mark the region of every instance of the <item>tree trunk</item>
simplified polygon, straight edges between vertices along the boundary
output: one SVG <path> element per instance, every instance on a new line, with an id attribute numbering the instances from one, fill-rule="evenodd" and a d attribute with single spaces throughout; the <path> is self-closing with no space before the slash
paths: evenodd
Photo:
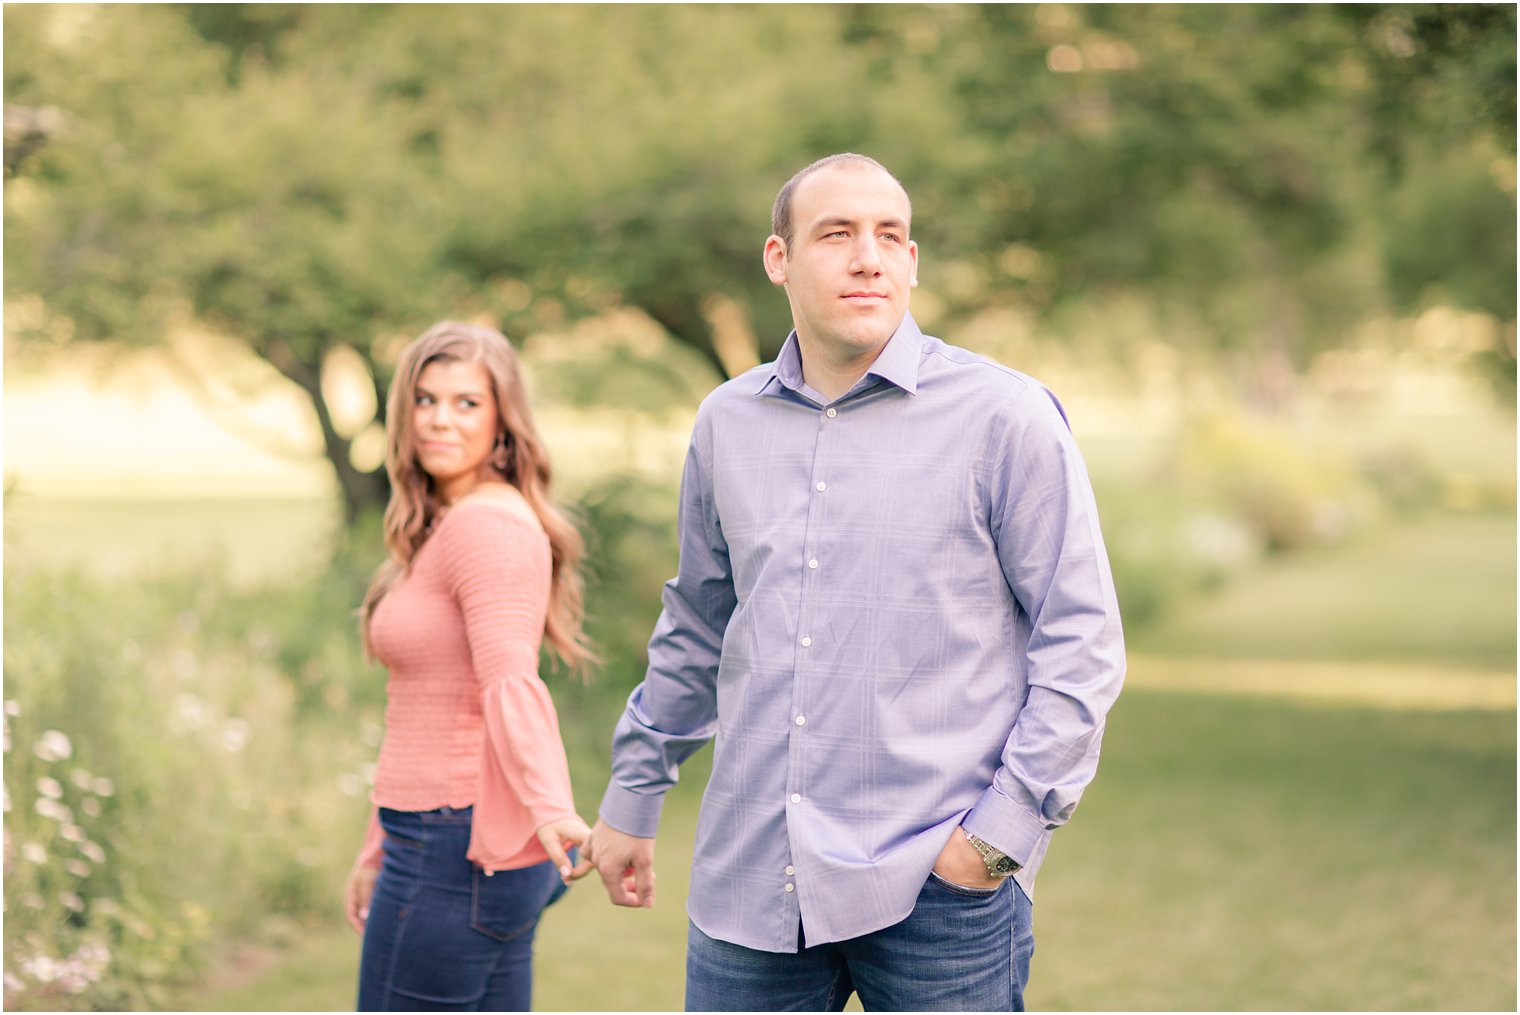
<path id="1" fill-rule="evenodd" d="M 275 339 L 268 344 L 268 360 L 284 375 L 300 387 L 307 395 L 317 415 L 323 439 L 324 452 L 338 480 L 343 499 L 345 521 L 351 525 L 367 508 L 383 508 L 389 499 L 389 480 L 384 468 L 364 473 L 353 466 L 350 456 L 351 441 L 338 433 L 334 427 L 330 413 L 321 392 L 320 366 L 300 360 L 283 340 Z"/>

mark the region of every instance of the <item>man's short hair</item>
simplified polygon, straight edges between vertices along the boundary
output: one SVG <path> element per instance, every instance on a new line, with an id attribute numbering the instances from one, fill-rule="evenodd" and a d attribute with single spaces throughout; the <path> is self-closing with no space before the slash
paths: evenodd
<path id="1" fill-rule="evenodd" d="M 800 183 L 815 172 L 835 165 L 848 164 L 873 167 L 884 173 L 901 187 L 901 182 L 877 160 L 865 155 L 846 152 L 827 156 L 816 161 L 799 171 L 782 186 L 775 200 L 772 213 L 772 233 L 782 239 L 786 246 L 786 257 L 790 259 L 795 225 L 792 220 L 792 201 L 796 190 Z"/>

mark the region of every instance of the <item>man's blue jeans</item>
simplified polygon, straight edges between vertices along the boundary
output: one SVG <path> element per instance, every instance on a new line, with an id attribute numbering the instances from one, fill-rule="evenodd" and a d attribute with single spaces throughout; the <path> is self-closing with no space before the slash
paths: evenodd
<path id="1" fill-rule="evenodd" d="M 1023 1011 L 1023 993 L 1034 948 L 1031 902 L 1011 878 L 992 891 L 962 888 L 931 875 L 908 918 L 899 923 L 855 939 L 808 947 L 796 953 L 767 953 L 712 939 L 691 924 L 688 936 L 686 1007 L 688 1011 L 841 1011 L 853 992 L 867 1011 Z"/>

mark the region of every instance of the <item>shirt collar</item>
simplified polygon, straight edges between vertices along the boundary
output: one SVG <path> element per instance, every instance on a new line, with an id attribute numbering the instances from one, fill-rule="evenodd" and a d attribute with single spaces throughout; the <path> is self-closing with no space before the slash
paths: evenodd
<path id="1" fill-rule="evenodd" d="M 867 371 L 865 376 L 875 377 L 893 384 L 911 395 L 916 392 L 924 336 L 909 312 Z M 761 382 L 754 394 L 764 394 L 776 384 L 795 392 L 800 390 L 804 383 L 798 338 L 794 329 L 789 335 L 776 359 L 761 376 Z"/>

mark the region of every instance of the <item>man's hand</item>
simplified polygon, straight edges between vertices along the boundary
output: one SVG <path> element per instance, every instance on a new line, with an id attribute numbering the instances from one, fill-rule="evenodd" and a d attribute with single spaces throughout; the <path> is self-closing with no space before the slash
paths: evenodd
<path id="1" fill-rule="evenodd" d="M 567 884 L 574 878 L 568 852 L 570 846 L 583 846 L 588 842 L 589 830 L 583 821 L 577 815 L 547 823 L 536 830 L 539 840 L 553 862 L 563 881 Z"/>
<path id="2" fill-rule="evenodd" d="M 580 863 L 570 874 L 571 880 L 577 879 L 595 869 L 601 877 L 611 902 L 616 905 L 637 908 L 652 908 L 655 900 L 654 839 L 631 836 L 612 828 L 599 819 L 584 844 Z"/>
<path id="3" fill-rule="evenodd" d="M 370 902 L 377 877 L 379 872 L 377 868 L 357 866 L 351 870 L 346 882 L 344 893 L 345 913 L 350 923 L 359 934 L 363 934 L 369 913 Z"/>
<path id="4" fill-rule="evenodd" d="M 990 889 L 998 887 L 1003 879 L 990 876 L 984 859 L 968 841 L 962 828 L 957 826 L 939 855 L 933 869 L 934 873 L 945 880 L 962 887 L 976 889 Z"/>

